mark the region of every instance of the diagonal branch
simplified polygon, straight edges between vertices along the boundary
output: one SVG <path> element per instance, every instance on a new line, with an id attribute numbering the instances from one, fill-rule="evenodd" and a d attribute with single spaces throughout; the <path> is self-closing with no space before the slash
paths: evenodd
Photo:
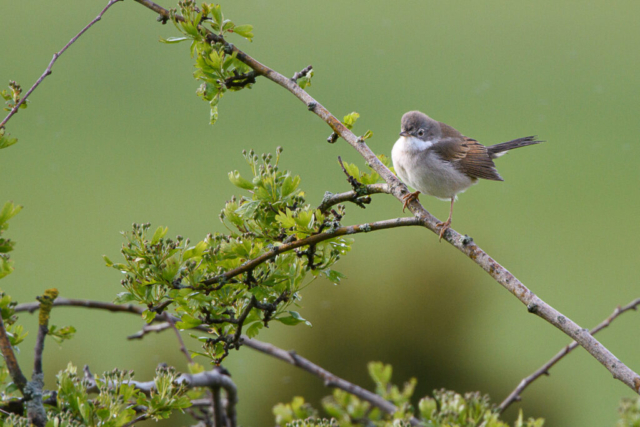
<path id="1" fill-rule="evenodd" d="M 31 94 L 42 82 L 46 77 L 52 73 L 52 68 L 57 59 L 81 36 L 91 27 L 100 20 L 106 11 L 114 4 L 121 0 L 110 0 L 104 9 L 87 25 L 75 36 L 59 51 L 54 54 L 52 59 L 42 75 L 38 79 L 34 84 L 20 100 L 11 110 L 5 118 L 0 123 L 0 128 L 3 128 L 12 116 L 17 113 L 21 105 L 23 105 Z"/>
<path id="2" fill-rule="evenodd" d="M 240 266 L 210 279 L 200 282 L 205 285 L 211 285 L 222 282 L 251 270 L 282 253 L 304 246 L 313 245 L 326 240 L 341 236 L 373 231 L 399 227 L 421 225 L 420 219 L 414 217 L 406 217 L 356 225 L 341 227 L 334 230 L 313 235 L 306 238 L 287 243 L 281 244 L 270 251 L 246 262 Z"/>
<path id="3" fill-rule="evenodd" d="M 537 370 L 527 377 L 523 379 L 515 389 L 504 400 L 497 409 L 500 413 L 504 412 L 512 403 L 521 400 L 520 394 L 533 382 L 542 375 L 549 375 L 549 369 L 578 346 L 577 342 L 573 341 Z M 594 335 L 601 330 L 609 326 L 612 321 L 625 312 L 631 310 L 637 310 L 637 307 L 640 306 L 640 297 L 623 307 L 618 306 L 609 317 L 591 330 L 589 334 Z"/>
<path id="4" fill-rule="evenodd" d="M 636 393 L 640 393 L 640 376 L 624 364 L 585 329 L 542 300 L 511 273 L 491 257 L 470 239 L 459 234 L 454 229 L 448 229 L 444 236 L 447 241 L 471 259 L 488 273 L 502 286 L 510 292 L 527 307 L 528 311 L 540 317 L 573 339 L 583 347 L 611 373 L 615 379 L 620 380 Z M 211 41 L 223 44 L 226 50 L 235 54 L 237 58 L 256 72 L 287 90 L 306 105 L 307 109 L 320 117 L 339 136 L 349 143 L 388 184 L 391 193 L 399 200 L 408 193 L 407 187 L 382 163 L 364 141 L 353 133 L 338 119 L 303 89 L 290 79 L 261 63 L 225 40 L 217 34 L 208 34 Z M 410 210 L 423 226 L 435 233 L 440 234 L 437 225 L 440 221 L 422 207 L 420 203 L 414 200 L 408 206 Z M 165 17 L 169 15 L 168 11 L 149 0 L 135 0 Z"/>

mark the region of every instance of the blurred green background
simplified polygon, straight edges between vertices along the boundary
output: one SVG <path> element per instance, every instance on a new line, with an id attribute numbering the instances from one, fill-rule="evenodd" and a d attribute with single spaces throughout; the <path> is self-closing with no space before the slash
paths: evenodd
<path id="1" fill-rule="evenodd" d="M 488 145 L 535 133 L 548 143 L 514 152 L 496 162 L 505 182 L 482 182 L 459 198 L 453 228 L 470 236 L 546 301 L 586 328 L 601 322 L 617 306 L 639 296 L 638 267 L 640 148 L 638 143 L 640 3 L 634 0 L 609 1 L 463 2 L 421 1 L 314 2 L 253 0 L 222 2 L 224 13 L 236 22 L 254 24 L 255 42 L 234 41 L 257 59 L 288 76 L 312 63 L 316 74 L 309 92 L 338 117 L 355 110 L 362 114 L 355 131 L 374 130 L 371 149 L 389 155 L 403 112 L 417 108 Z M 0 203 L 10 199 L 26 207 L 11 223 L 9 237 L 17 241 L 16 271 L 0 285 L 20 302 L 30 301 L 46 287 L 59 287 L 62 296 L 111 301 L 120 290 L 118 273 L 103 266 L 102 254 L 119 259 L 120 230 L 129 230 L 132 222 L 150 222 L 195 240 L 222 229 L 217 213 L 236 190 L 227 180 L 228 170 L 248 171 L 240 153 L 243 148 L 264 152 L 284 146 L 283 166 L 301 174 L 310 203 L 318 203 L 326 190 L 337 192 L 349 189 L 335 158 L 363 164 L 361 158 L 342 140 L 333 146 L 324 142 L 331 130 L 285 90 L 261 78 L 252 90 L 228 94 L 221 101 L 219 123 L 208 126 L 208 105 L 196 97 L 188 45 L 160 45 L 158 38 L 178 35 L 174 27 L 157 24 L 153 13 L 130 0 L 116 5 L 56 63 L 53 73 L 32 96 L 30 107 L 13 118 L 6 129 L 21 141 L 0 154 Z M 258 337 L 297 352 L 342 377 L 371 388 L 365 363 L 375 359 L 393 364 L 396 383 L 416 376 L 419 396 L 441 387 L 462 391 L 482 390 L 499 402 L 526 376 L 568 343 L 567 337 L 533 315 L 472 262 L 427 231 L 399 229 L 359 236 L 351 254 L 339 264 L 348 277 L 339 287 L 320 280 L 305 290 L 301 313 L 314 327 L 274 325 Z M 69 360 L 98 372 L 116 367 L 134 369 L 139 379 L 148 379 L 159 361 L 186 368 L 172 334 L 148 336 L 143 342 L 124 339 L 143 325 L 135 316 L 69 309 L 55 310 L 54 324 L 77 326 L 77 338 L 61 346 L 48 340 L 45 356 L 49 385 Z M 16 2 L 0 1 L 0 81 L 17 80 L 27 90 L 57 51 L 102 9 L 107 1 Z M 548 426 L 613 426 L 619 399 L 633 393 L 582 350 L 578 350 L 530 387 L 507 414 L 513 419 L 521 406 L 527 415 L 546 417 Z M 272 425 L 271 406 L 301 394 L 315 403 L 329 392 L 316 377 L 245 348 L 225 362 L 240 390 L 240 422 L 247 426 Z M 640 371 L 640 317 L 632 312 L 598 335 L 604 344 L 632 368 Z M 345 224 L 402 216 L 400 203 L 388 196 L 376 196 L 367 210 L 349 205 Z M 30 365 L 36 318 L 24 314 L 23 322 L 33 333 L 22 347 L 21 362 Z M 446 217 L 448 204 L 425 196 L 422 204 L 440 218 Z M 164 425 L 182 425 L 189 421 L 180 418 Z"/>

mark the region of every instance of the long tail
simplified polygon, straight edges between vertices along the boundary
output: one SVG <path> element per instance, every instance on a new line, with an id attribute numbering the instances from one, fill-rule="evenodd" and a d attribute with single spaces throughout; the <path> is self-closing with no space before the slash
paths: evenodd
<path id="1" fill-rule="evenodd" d="M 510 150 L 517 148 L 523 147 L 540 143 L 545 141 L 536 140 L 536 136 L 528 136 L 530 137 L 525 137 L 487 147 L 488 155 L 493 159 L 494 159 L 503 155 Z"/>

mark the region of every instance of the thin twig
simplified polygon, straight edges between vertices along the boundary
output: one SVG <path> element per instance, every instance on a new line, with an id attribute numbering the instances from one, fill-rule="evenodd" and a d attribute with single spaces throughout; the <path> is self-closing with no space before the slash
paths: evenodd
<path id="1" fill-rule="evenodd" d="M 1 314 L 0 317 L 0 350 L 5 360 L 5 363 L 8 370 L 14 383 L 24 396 L 24 389 L 27 383 L 27 379 L 22 372 L 18 363 L 9 338 Z"/>
<path id="2" fill-rule="evenodd" d="M 3 128 L 4 126 L 13 115 L 17 113 L 21 105 L 25 103 L 27 99 L 46 77 L 52 73 L 52 68 L 57 59 L 81 36 L 91 27 L 100 20 L 105 12 L 114 4 L 123 0 L 110 0 L 106 6 L 98 15 L 64 46 L 61 50 L 54 54 L 52 59 L 42 75 L 38 79 L 34 84 L 12 109 L 0 124 L 0 128 Z"/>
<path id="3" fill-rule="evenodd" d="M 173 329 L 178 340 L 180 345 L 180 349 L 187 359 L 188 363 L 191 364 L 193 363 L 193 360 L 189 352 L 186 347 L 183 339 L 180 333 L 180 332 L 176 326 L 172 316 L 167 316 L 167 322 L 172 329 Z"/>
<path id="4" fill-rule="evenodd" d="M 306 76 L 313 68 L 311 64 L 300 71 L 299 72 L 295 72 L 291 80 L 295 82 L 299 79 Z"/>
<path id="5" fill-rule="evenodd" d="M 528 311 L 537 315 L 576 341 L 583 347 L 611 373 L 615 379 L 620 380 L 636 393 L 640 394 L 640 376 L 624 364 L 604 346 L 583 328 L 541 299 L 505 268 L 492 258 L 476 244 L 450 228 L 444 235 L 444 239 L 466 255 L 493 277 L 493 279 L 510 292 L 527 307 Z M 387 183 L 392 194 L 400 201 L 409 193 L 407 188 L 377 157 L 364 141 L 353 133 L 337 118 L 303 89 L 290 79 L 259 62 L 235 46 L 228 43 L 220 35 L 208 34 L 208 38 L 213 42 L 222 43 L 226 50 L 235 54 L 238 59 L 263 76 L 289 91 L 306 105 L 307 109 L 321 118 L 338 135 L 348 142 Z M 422 225 L 438 235 L 440 231 L 438 219 L 426 210 L 418 201 L 414 200 L 407 206 Z M 135 0 L 157 12 L 164 9 L 149 0 Z M 165 9 L 162 15 L 169 15 Z"/>
<path id="6" fill-rule="evenodd" d="M 530 375 L 522 380 L 519 384 L 503 401 L 497 408 L 498 412 L 502 413 L 513 403 L 521 400 L 521 394 L 530 384 L 543 375 L 549 375 L 549 369 L 578 346 L 578 342 L 574 341 L 559 352 L 551 359 Z M 609 317 L 591 330 L 589 334 L 594 335 L 601 330 L 609 326 L 611 322 L 626 311 L 635 310 L 640 306 L 640 298 L 639 298 L 622 307 L 618 306 Z"/>
<path id="7" fill-rule="evenodd" d="M 357 192 L 352 190 L 352 191 L 334 194 L 329 192 L 326 192 L 324 197 L 317 209 L 324 213 L 331 207 L 337 204 L 345 202 L 352 202 L 358 204 L 365 197 L 372 194 L 389 193 L 387 184 L 373 184 L 369 185 L 365 185 Z"/>
<path id="8" fill-rule="evenodd" d="M 127 338 L 128 340 L 141 339 L 147 334 L 153 332 L 158 333 L 163 331 L 172 327 L 172 325 L 168 321 L 163 323 L 151 324 L 145 324 L 141 330 L 134 334 L 128 336 Z M 168 316 L 164 318 L 171 317 Z"/>

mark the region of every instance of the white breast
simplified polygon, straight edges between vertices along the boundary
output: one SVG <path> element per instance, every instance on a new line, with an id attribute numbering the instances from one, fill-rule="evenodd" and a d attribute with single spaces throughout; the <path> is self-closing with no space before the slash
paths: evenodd
<path id="1" fill-rule="evenodd" d="M 423 193 L 445 200 L 449 200 L 473 185 L 475 181 L 457 170 L 451 163 L 443 161 L 432 151 L 427 149 L 433 145 L 434 141 L 423 141 L 414 137 L 400 137 L 392 149 L 392 161 L 398 177 L 408 185 Z"/>

